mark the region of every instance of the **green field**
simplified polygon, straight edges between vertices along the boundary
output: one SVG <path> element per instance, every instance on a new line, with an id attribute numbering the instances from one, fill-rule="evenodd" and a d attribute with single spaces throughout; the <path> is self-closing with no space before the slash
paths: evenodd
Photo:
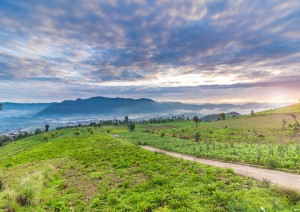
<path id="1" fill-rule="evenodd" d="M 211 158 L 226 161 L 256 165 L 273 169 L 278 169 L 293 172 L 300 173 L 300 136 L 299 127 L 294 127 L 295 123 L 300 117 L 300 113 L 295 113 L 296 120 L 290 115 L 290 111 L 300 111 L 300 104 L 290 106 L 272 111 L 277 112 L 269 115 L 270 111 L 252 116 L 245 116 L 221 121 L 211 122 L 201 122 L 197 128 L 192 121 L 173 122 L 164 124 L 142 124 L 137 129 L 138 132 L 134 134 L 130 133 L 123 133 L 122 136 L 132 141 L 133 143 L 141 145 L 148 145 L 159 148 L 206 158 Z M 199 142 L 195 142 L 195 137 L 196 133 L 200 133 L 200 138 Z M 283 120 L 287 121 L 283 129 Z"/>
<path id="2" fill-rule="evenodd" d="M 229 169 L 224 170 L 181 160 L 164 155 L 146 151 L 120 138 L 113 138 L 112 134 L 117 133 L 124 134 L 126 130 L 122 128 L 110 127 L 110 134 L 106 133 L 108 128 L 101 128 L 93 129 L 93 134 L 88 133 L 87 128 L 71 129 L 55 132 L 48 141 L 44 141 L 44 134 L 34 136 L 12 143 L 0 148 L 0 169 L 2 185 L 0 196 L 0 211 L 59 211 L 263 211 L 300 211 L 300 205 L 298 196 L 285 194 L 265 182 L 261 182 L 248 178 L 238 176 Z M 74 135 L 75 130 L 80 132 L 79 136 Z M 140 135 L 132 131 L 131 135 Z"/>

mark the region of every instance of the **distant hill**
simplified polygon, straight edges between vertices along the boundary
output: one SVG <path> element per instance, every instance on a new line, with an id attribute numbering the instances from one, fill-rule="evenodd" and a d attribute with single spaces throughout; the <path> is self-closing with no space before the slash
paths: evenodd
<path id="1" fill-rule="evenodd" d="M 186 113 L 190 112 L 201 113 L 201 110 L 217 110 L 227 112 L 237 108 L 244 109 L 249 109 L 249 114 L 251 109 L 264 108 L 272 108 L 272 105 L 267 103 L 248 103 L 243 105 L 225 104 L 203 104 L 199 105 L 195 104 L 186 104 L 178 102 L 157 102 L 151 99 L 141 98 L 142 99 L 119 98 L 97 97 L 94 97 L 87 99 L 67 100 L 60 103 L 56 103 L 51 105 L 37 113 L 37 116 L 66 116 L 88 114 L 100 114 L 107 115 L 111 114 L 115 115 L 138 114 L 165 113 L 172 113 L 179 112 Z"/>
<path id="2" fill-rule="evenodd" d="M 16 111 L 20 110 L 25 111 L 23 110 L 30 111 L 35 111 L 37 112 L 42 110 L 55 103 L 18 103 L 4 102 L 3 105 L 3 110 L 6 111 Z"/>

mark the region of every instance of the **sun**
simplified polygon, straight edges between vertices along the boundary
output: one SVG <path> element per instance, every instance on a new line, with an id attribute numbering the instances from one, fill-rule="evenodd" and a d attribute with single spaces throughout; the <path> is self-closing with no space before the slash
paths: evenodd
<path id="1" fill-rule="evenodd" d="M 268 102 L 277 103 L 291 103 L 298 102 L 298 99 L 292 98 L 291 97 L 287 91 L 281 90 L 275 90 L 271 92 L 270 91 L 269 99 L 268 97 Z"/>

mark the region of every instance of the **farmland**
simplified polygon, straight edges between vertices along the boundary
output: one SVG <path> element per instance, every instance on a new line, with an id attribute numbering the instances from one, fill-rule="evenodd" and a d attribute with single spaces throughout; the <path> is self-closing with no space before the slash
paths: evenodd
<path id="1" fill-rule="evenodd" d="M 264 114 L 264 113 L 253 116 L 247 116 L 221 121 L 200 123 L 197 128 L 192 121 L 183 121 L 170 124 L 148 125 L 141 125 L 138 132 L 134 134 L 125 133 L 122 135 L 136 144 L 144 145 L 148 145 L 159 148 L 206 158 L 211 158 L 239 163 L 244 163 L 256 165 L 273 169 L 279 169 L 292 172 L 300 173 L 300 136 L 299 129 L 295 126 L 295 119 L 286 112 L 291 108 L 295 111 L 300 108 L 299 104 L 284 108 L 278 109 L 284 113 Z M 195 135 L 199 133 L 199 141 L 195 143 Z M 283 120 L 287 121 L 283 129 Z M 296 120 L 300 115 L 296 113 Z"/>
<path id="2" fill-rule="evenodd" d="M 248 178 L 238 176 L 229 169 L 221 169 L 185 161 L 167 156 L 146 151 L 120 138 L 114 138 L 112 134 L 117 133 L 125 135 L 127 130 L 121 127 L 104 127 L 93 129 L 93 133 L 86 128 L 61 130 L 53 132 L 54 135 L 45 141 L 45 134 L 36 135 L 7 145 L 0 148 L 0 164 L 2 188 L 0 195 L 0 211 L 46 211 L 181 211 L 257 211 L 261 210 L 274 211 L 288 211 L 300 209 L 300 205 L 294 195 L 284 194 L 278 189 L 265 182 L 261 182 Z M 140 133 L 130 132 L 135 136 Z M 80 134 L 74 133 L 80 131 Z"/>

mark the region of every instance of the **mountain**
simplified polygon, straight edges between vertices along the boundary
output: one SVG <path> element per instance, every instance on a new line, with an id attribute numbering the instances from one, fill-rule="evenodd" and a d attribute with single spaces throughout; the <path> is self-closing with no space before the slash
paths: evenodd
<path id="1" fill-rule="evenodd" d="M 33 111 L 37 112 L 42 110 L 55 103 L 18 103 L 4 102 L 3 105 L 3 110 L 8 111 Z"/>
<path id="2" fill-rule="evenodd" d="M 49 117 L 47 116 L 64 116 L 96 114 L 105 115 L 113 114 L 114 115 L 139 114 L 162 113 L 173 113 L 177 112 L 186 113 L 192 113 L 190 112 L 198 113 L 202 110 L 207 110 L 230 111 L 237 108 L 245 109 L 249 109 L 249 114 L 251 109 L 264 108 L 272 108 L 270 104 L 266 103 L 249 103 L 244 105 L 224 104 L 203 104 L 199 105 L 195 104 L 186 104 L 178 102 L 157 102 L 151 99 L 141 98 L 142 99 L 119 98 L 97 97 L 93 97 L 88 99 L 66 100 L 60 103 L 55 103 L 40 111 L 37 116 Z"/>

